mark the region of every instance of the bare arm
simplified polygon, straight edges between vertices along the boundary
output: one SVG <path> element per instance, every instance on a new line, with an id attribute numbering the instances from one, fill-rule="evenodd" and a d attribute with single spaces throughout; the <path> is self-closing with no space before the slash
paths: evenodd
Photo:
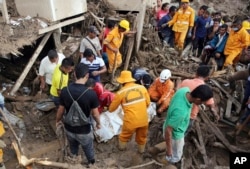
<path id="1" fill-rule="evenodd" d="M 59 105 L 59 107 L 57 111 L 56 118 L 56 124 L 57 124 L 62 120 L 63 114 L 65 110 L 65 107 L 61 105 Z"/>
<path id="2" fill-rule="evenodd" d="M 101 128 L 100 123 L 100 115 L 98 109 L 99 108 L 96 108 L 92 109 L 92 115 L 94 119 L 96 122 L 96 128 L 99 129 Z"/>
<path id="3" fill-rule="evenodd" d="M 40 88 L 43 89 L 45 88 L 45 77 L 43 76 L 39 76 L 40 81 L 41 85 L 40 83 Z"/>
<path id="4" fill-rule="evenodd" d="M 168 126 L 167 125 L 165 132 L 165 138 L 166 146 L 167 156 L 172 156 L 172 129 L 173 131 L 172 127 Z"/>

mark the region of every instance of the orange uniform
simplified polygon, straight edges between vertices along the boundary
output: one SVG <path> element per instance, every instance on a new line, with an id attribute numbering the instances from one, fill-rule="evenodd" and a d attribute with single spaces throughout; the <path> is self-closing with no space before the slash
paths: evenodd
<path id="1" fill-rule="evenodd" d="M 167 82 L 162 83 L 160 82 L 160 78 L 157 78 L 153 83 L 148 90 L 151 100 L 156 101 L 157 101 L 157 104 L 160 105 L 158 111 L 160 113 L 162 113 L 169 105 L 171 99 L 174 94 L 174 83 L 169 79 L 165 81 Z"/>
<path id="2" fill-rule="evenodd" d="M 5 132 L 5 130 L 3 126 L 3 124 L 4 123 L 0 122 L 0 137 L 2 137 Z M 0 163 L 3 163 L 3 151 L 4 150 L 0 149 Z"/>
<path id="3" fill-rule="evenodd" d="M 224 55 L 226 56 L 226 60 L 225 61 L 224 66 L 232 65 L 234 60 L 235 60 L 237 56 L 241 53 L 241 51 L 249 45 L 249 35 L 245 28 L 241 28 L 240 30 L 236 32 L 232 30 L 230 31 L 224 51 Z"/>
<path id="4" fill-rule="evenodd" d="M 123 125 L 121 133 L 119 136 L 119 140 L 123 142 L 128 142 L 132 136 L 135 131 L 136 133 L 136 140 L 137 144 L 141 145 L 145 145 L 146 143 L 148 128 L 148 120 L 147 107 L 149 106 L 150 102 L 150 98 L 146 89 L 144 86 L 136 84 L 133 82 L 129 82 L 124 85 L 116 94 L 113 101 L 112 102 L 109 107 L 109 111 L 112 112 L 117 109 L 119 105 L 121 105 L 123 109 L 124 112 Z"/>
<path id="5" fill-rule="evenodd" d="M 174 25 L 173 26 L 172 30 L 175 32 L 175 42 L 176 46 L 180 49 L 183 49 L 184 45 L 184 43 L 189 27 L 193 27 L 194 25 L 195 16 L 195 12 L 194 9 L 189 6 L 188 7 L 188 8 L 184 10 L 185 9 L 181 8 L 177 11 L 172 20 L 169 21 L 168 24 L 170 26 Z"/>
<path id="6" fill-rule="evenodd" d="M 119 33 L 118 28 L 119 27 L 115 27 L 112 31 L 111 30 L 104 41 L 104 45 L 110 44 L 112 48 L 117 48 L 119 49 L 122 43 L 124 36 L 124 34 L 123 33 Z M 109 64 L 109 68 L 108 72 L 111 73 L 114 68 L 120 66 L 122 62 L 122 56 L 120 52 L 117 53 L 116 65 L 114 65 L 115 63 L 115 53 L 111 50 L 108 48 L 106 48 L 106 50 L 108 57 Z"/>

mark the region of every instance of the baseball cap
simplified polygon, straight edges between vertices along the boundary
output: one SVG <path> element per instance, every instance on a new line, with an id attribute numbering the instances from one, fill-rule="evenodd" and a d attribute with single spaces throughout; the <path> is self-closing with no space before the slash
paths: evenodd
<path id="1" fill-rule="evenodd" d="M 95 26 L 90 26 L 89 28 L 89 32 L 94 33 L 97 35 L 101 34 L 100 33 Z"/>

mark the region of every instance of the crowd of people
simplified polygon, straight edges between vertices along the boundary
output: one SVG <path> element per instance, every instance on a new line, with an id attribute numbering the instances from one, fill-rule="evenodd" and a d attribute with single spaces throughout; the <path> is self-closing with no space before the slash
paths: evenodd
<path id="1" fill-rule="evenodd" d="M 110 73 L 122 64 L 122 56 L 119 50 L 125 35 L 133 33 L 130 29 L 130 23 L 124 19 L 117 23 L 113 21 L 109 21 L 104 29 L 100 33 L 94 25 L 89 27 L 87 36 L 82 39 L 80 46 L 80 58 L 79 63 L 75 64 L 71 57 L 66 57 L 55 50 L 50 50 L 47 55 L 41 62 L 39 70 L 40 84 L 40 90 L 47 91 L 57 107 L 56 120 L 56 126 L 58 130 L 64 128 L 69 144 L 70 152 L 73 157 L 79 155 L 79 146 L 81 146 L 86 156 L 89 165 L 93 165 L 96 162 L 93 143 L 94 138 L 93 131 L 101 128 L 100 115 L 102 112 L 107 110 L 111 113 L 121 106 L 124 112 L 123 125 L 118 140 L 118 146 L 119 150 L 125 150 L 134 133 L 139 153 L 145 152 L 145 148 L 147 141 L 147 137 L 149 126 L 147 108 L 151 102 L 156 102 L 156 108 L 157 116 L 164 119 L 163 130 L 164 142 L 150 148 L 149 151 L 153 156 L 162 151 L 166 151 L 166 156 L 162 163 L 177 163 L 181 160 L 185 143 L 184 138 L 189 132 L 199 113 L 199 105 L 203 104 L 209 107 L 216 120 L 219 121 L 218 109 L 213 98 L 213 94 L 212 89 L 204 83 L 208 78 L 211 69 L 206 65 L 211 58 L 215 59 L 219 69 L 229 67 L 238 62 L 239 55 L 250 46 L 250 41 L 250 20 L 242 20 L 238 18 L 229 25 L 223 20 L 220 12 L 214 12 L 208 7 L 204 5 L 200 7 L 196 15 L 194 9 L 189 4 L 189 0 L 182 0 L 179 7 L 171 6 L 167 3 L 162 4 L 162 0 L 157 0 L 157 4 L 153 11 L 154 19 L 153 25 L 158 34 L 160 39 L 171 47 L 174 47 L 181 55 L 184 48 L 187 43 L 192 42 L 194 55 L 201 58 L 204 65 L 199 66 L 193 79 L 188 79 L 184 80 L 179 84 L 175 84 L 171 79 L 171 71 L 167 69 L 162 70 L 158 78 L 153 79 L 146 69 L 139 67 L 133 69 L 132 71 L 124 70 L 116 80 L 122 86 L 116 93 L 106 90 L 101 82 L 101 75 L 105 73 Z M 249 117 L 250 107 L 249 105 L 246 112 L 239 121 L 238 127 Z M 249 72 L 243 72 L 238 79 L 248 79 L 248 89 L 249 89 Z M 246 91 L 244 105 L 249 104 L 250 90 Z M 69 84 L 69 75 L 71 71 L 74 76 L 73 82 Z M 5 102 L 1 101 L 0 108 L 3 108 Z M 0 122 L 0 136 L 4 133 L 1 128 Z M 0 139 L 0 149 L 4 146 Z M 228 77 L 228 79 L 237 79 L 237 77 Z M 0 164 L 2 159 L 0 150 Z M 96 126 L 92 125 L 94 119 Z M 72 111 L 77 113 L 71 115 Z"/>
<path id="2" fill-rule="evenodd" d="M 218 70 L 228 68 L 232 69 L 235 64 L 237 64 L 242 53 L 246 53 L 250 45 L 250 17 L 236 17 L 231 23 L 227 18 L 224 21 L 221 12 L 217 12 L 212 8 L 205 5 L 202 5 L 197 12 L 189 5 L 189 0 L 181 0 L 181 5 L 178 10 L 175 6 L 169 7 L 169 3 L 164 3 L 160 0 L 157 0 L 157 6 L 154 8 L 153 13 L 154 17 L 153 24 L 158 32 L 159 37 L 163 43 L 175 48 L 179 52 L 179 56 L 182 56 L 182 51 L 188 43 L 192 43 L 192 56 L 200 58 L 203 64 L 207 64 L 211 58 L 217 64 Z"/>

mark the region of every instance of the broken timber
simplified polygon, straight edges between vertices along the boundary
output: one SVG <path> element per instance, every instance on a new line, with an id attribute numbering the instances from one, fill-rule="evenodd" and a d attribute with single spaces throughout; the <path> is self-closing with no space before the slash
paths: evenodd
<path id="1" fill-rule="evenodd" d="M 42 50 L 44 46 L 48 40 L 49 38 L 52 33 L 53 32 L 50 32 L 46 34 L 43 38 L 41 42 L 33 55 L 29 61 L 29 62 L 26 66 L 24 70 L 16 82 L 13 88 L 10 93 L 11 96 L 14 96 L 16 92 L 19 88 L 23 82 L 25 78 L 30 70 L 35 61 Z"/>
<path id="2" fill-rule="evenodd" d="M 222 91 L 228 98 L 229 99 L 234 103 L 237 108 L 236 112 L 239 113 L 240 109 L 241 109 L 241 105 L 239 101 L 237 100 L 232 96 L 224 89 L 223 89 L 219 83 L 215 80 L 214 79 L 210 79 L 210 81 Z"/>
<path id="3" fill-rule="evenodd" d="M 10 23 L 8 13 L 7 7 L 6 0 L 2 0 L 2 7 L 1 8 L 3 9 L 1 9 L 4 21 L 5 22 L 8 24 Z"/>

